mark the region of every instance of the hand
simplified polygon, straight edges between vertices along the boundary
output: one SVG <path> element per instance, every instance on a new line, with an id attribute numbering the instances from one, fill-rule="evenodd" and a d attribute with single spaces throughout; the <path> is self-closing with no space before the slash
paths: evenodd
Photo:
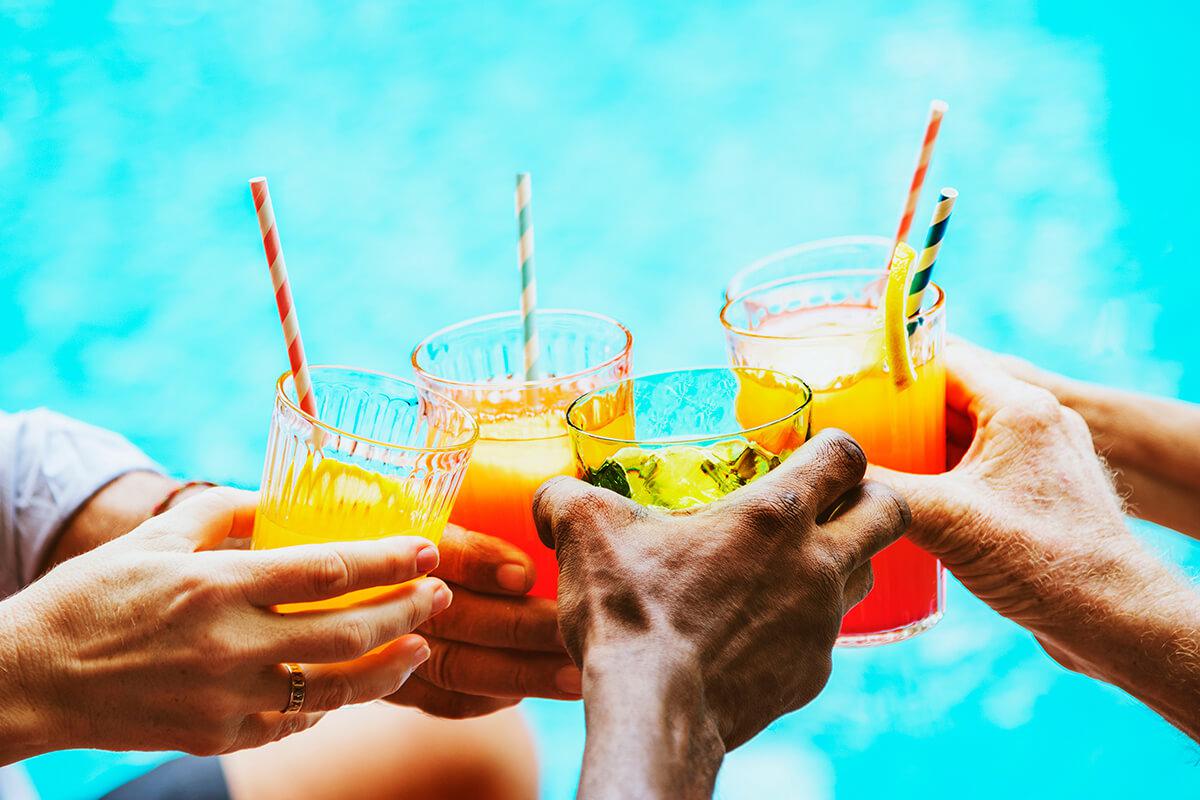
<path id="1" fill-rule="evenodd" d="M 454 606 L 430 620 L 420 629 L 428 640 L 432 654 L 400 691 L 388 698 L 392 702 L 416 707 L 437 717 L 460 718 L 484 715 L 514 704 L 528 696 L 565 700 L 580 699 L 580 672 L 567 656 L 558 634 L 557 605 L 550 599 L 523 596 L 533 585 L 536 571 L 532 560 L 518 547 L 498 538 L 448 525 L 440 543 L 441 565 L 432 573 L 450 583 L 454 591 Z"/>
<path id="2" fill-rule="evenodd" d="M 914 514 L 910 538 L 941 559 L 966 587 L 1000 613 L 1030 630 L 1051 656 L 1066 667 L 1122 686 L 1194 736 L 1200 729 L 1200 616 L 1195 594 L 1173 571 L 1146 552 L 1125 526 L 1121 503 L 1097 454 L 1087 425 L 1077 413 L 1060 405 L 1050 392 L 1015 379 L 988 352 L 957 342 L 947 349 L 947 413 L 949 442 L 966 453 L 951 472 L 933 476 L 909 475 L 872 467 L 872 474 L 903 491 Z"/>
<path id="3" fill-rule="evenodd" d="M 255 494 L 216 488 L 196 496 L 120 538 L 66 562 L 0 606 L 0 654 L 15 644 L 17 663 L 2 665 L 26 706 L 25 719 L 33 719 L 34 750 L 72 747 L 173 750 L 212 755 L 263 744 L 314 725 L 325 711 L 393 694 L 429 652 L 423 638 L 409 632 L 449 605 L 451 594 L 440 579 L 411 580 L 436 566 L 437 550 L 426 540 L 415 537 L 303 546 L 264 551 L 211 550 L 228 537 L 248 538 L 253 528 Z M 347 609 L 282 615 L 270 610 L 274 604 L 328 599 L 353 590 L 408 582 L 373 602 Z M 281 662 L 304 662 L 308 693 L 301 714 L 282 715 L 290 690 Z M 31 744 L 1 735 L 0 759 L 28 756 Z"/>
<path id="4" fill-rule="evenodd" d="M 1137 590 L 1136 578 L 1121 567 L 1140 546 L 1125 526 L 1121 503 L 1103 466 L 1095 454 L 1089 428 L 1077 413 L 1060 405 L 1051 393 L 1010 377 L 990 353 L 956 341 L 947 350 L 947 411 L 949 450 L 964 453 L 958 465 L 946 475 L 926 476 L 901 474 L 873 467 L 871 474 L 903 491 L 915 516 L 909 537 L 940 559 L 968 588 L 997 611 L 1042 636 L 1056 654 L 1054 630 L 1066 624 L 1075 627 L 1067 608 L 1077 593 L 1110 584 L 1116 578 L 1135 581 L 1128 589 Z"/>
<path id="5" fill-rule="evenodd" d="M 996 362 L 1015 378 L 1051 391 L 1060 403 L 1078 412 L 1088 424 L 1095 446 L 1113 472 L 1120 496 L 1126 500 L 1129 513 L 1200 539 L 1200 406 L 1175 400 L 1148 396 L 1074 380 L 1040 369 L 1025 361 L 1008 356 L 999 356 Z"/>
<path id="6" fill-rule="evenodd" d="M 808 442 L 774 472 L 710 505 L 675 514 L 642 507 L 614 493 L 562 477 L 544 484 L 535 497 L 534 512 L 542 539 L 556 548 L 560 567 L 560 624 L 569 653 L 584 666 L 585 705 L 591 702 L 592 681 L 605 682 L 622 673 L 630 686 L 666 670 L 674 687 L 693 685 L 702 718 L 726 748 L 738 747 L 779 715 L 807 704 L 823 687 L 831 670 L 831 653 L 844 613 L 864 597 L 873 583 L 869 558 L 901 535 L 908 522 L 908 510 L 898 495 L 877 483 L 860 483 L 867 463 L 860 447 L 843 432 L 827 430 Z"/>

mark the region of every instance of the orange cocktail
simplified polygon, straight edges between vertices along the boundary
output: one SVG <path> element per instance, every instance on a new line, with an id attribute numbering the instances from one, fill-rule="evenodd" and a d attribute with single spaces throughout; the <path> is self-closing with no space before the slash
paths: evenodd
<path id="1" fill-rule="evenodd" d="M 575 463 L 565 420 L 565 410 L 575 398 L 598 387 L 628 376 L 633 336 L 615 320 L 583 311 L 541 310 L 536 312 L 541 350 L 539 361 L 545 377 L 532 382 L 523 380 L 523 333 L 520 313 L 513 312 L 477 318 L 442 329 L 419 344 L 411 356 L 418 383 L 451 397 L 470 411 L 479 423 L 480 436 L 450 521 L 470 529 L 504 538 L 524 550 L 534 561 L 538 575 L 531 593 L 539 597 L 557 597 L 557 564 L 553 551 L 541 544 L 532 520 L 531 503 L 534 492 L 546 480 L 557 475 L 575 475 Z"/>
<path id="2" fill-rule="evenodd" d="M 291 372 L 279 378 L 252 541 L 254 549 L 269 549 L 294 545 L 412 535 L 439 542 L 477 437 L 477 425 L 464 408 L 413 383 L 381 373 L 337 366 L 313 366 L 310 371 L 318 414 L 315 418 L 302 410 L 296 400 Z M 321 601 L 280 606 L 280 612 L 335 608 L 362 602 L 390 591 L 391 587 L 376 587 Z"/>
<path id="3" fill-rule="evenodd" d="M 901 390 L 884 362 L 881 302 L 887 273 L 877 268 L 806 274 L 773 280 L 730 299 L 722 313 L 733 364 L 771 368 L 798 375 L 808 383 L 814 394 L 812 417 L 813 432 L 832 426 L 848 431 L 861 445 L 871 463 L 912 473 L 937 473 L 945 470 L 945 370 L 940 357 L 945 337 L 944 294 L 935 284 L 927 288 L 925 311 L 913 320 L 909 341 L 918 380 Z M 875 585 L 867 597 L 844 617 L 840 644 L 871 645 L 907 638 L 931 627 L 942 615 L 944 589 L 941 563 L 904 537 L 873 558 Z M 891 243 L 883 241 L 863 258 L 862 266 L 884 263 Z"/>

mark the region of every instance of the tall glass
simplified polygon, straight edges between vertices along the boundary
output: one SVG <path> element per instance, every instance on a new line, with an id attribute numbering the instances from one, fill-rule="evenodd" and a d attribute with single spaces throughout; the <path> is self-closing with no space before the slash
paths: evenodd
<path id="1" fill-rule="evenodd" d="M 318 413 L 315 419 L 299 408 L 291 372 L 278 379 L 252 547 L 266 549 L 299 544 L 416 535 L 438 543 L 467 467 L 478 433 L 477 424 L 463 407 L 410 382 L 381 373 L 340 366 L 313 366 L 310 370 Z M 343 607 L 384 594 L 389 586 L 352 592 L 331 600 L 280 606 L 280 611 Z"/>
<path id="2" fill-rule="evenodd" d="M 765 475 L 795 451 L 808 438 L 811 392 L 799 378 L 770 370 L 733 368 L 703 368 L 668 372 L 627 379 L 581 396 L 571 406 L 566 417 L 571 431 L 579 477 L 646 505 L 681 510 L 711 502 Z"/>
<path id="3" fill-rule="evenodd" d="M 773 368 L 799 375 L 814 389 L 813 431 L 833 426 L 845 430 L 861 444 L 871 462 L 894 469 L 916 473 L 937 473 L 945 470 L 945 369 L 940 357 L 945 343 L 945 296 L 939 287 L 931 283 L 909 341 L 918 380 L 905 390 L 898 389 L 884 363 L 881 304 L 891 243 L 880 238 L 874 246 L 862 245 L 859 268 L 812 273 L 811 262 L 820 259 L 821 247 L 794 249 L 778 256 L 779 263 L 764 261 L 772 277 L 793 267 L 796 276 L 777 278 L 730 298 L 721 313 L 733 364 Z M 874 557 L 875 585 L 867 597 L 844 617 L 840 645 L 875 645 L 908 638 L 932 627 L 943 614 L 944 580 L 941 563 L 904 537 Z M 832 262 L 842 263 L 835 253 Z"/>
<path id="4" fill-rule="evenodd" d="M 553 552 L 540 542 L 532 519 L 531 498 L 539 485 L 553 476 L 576 474 L 564 417 L 567 406 L 579 395 L 626 376 L 630 369 L 632 334 L 618 322 L 606 316 L 575 310 L 539 310 L 536 315 L 541 351 L 539 362 L 545 378 L 535 381 L 523 380 L 523 328 L 519 312 L 478 317 L 440 330 L 420 343 L 411 356 L 418 383 L 448 396 L 467 408 L 480 424 L 480 438 L 450 520 L 459 525 L 506 539 L 527 552 L 535 562 L 537 577 L 531 594 L 553 598 L 557 596 L 557 563 Z"/>
<path id="5" fill-rule="evenodd" d="M 883 236 L 854 235 L 828 238 L 800 244 L 772 254 L 752 262 L 737 272 L 729 281 L 726 287 L 724 301 L 728 301 L 752 289 L 784 279 L 790 279 L 810 274 L 876 267 L 875 259 L 880 258 L 878 265 L 882 269 L 893 243 Z"/>

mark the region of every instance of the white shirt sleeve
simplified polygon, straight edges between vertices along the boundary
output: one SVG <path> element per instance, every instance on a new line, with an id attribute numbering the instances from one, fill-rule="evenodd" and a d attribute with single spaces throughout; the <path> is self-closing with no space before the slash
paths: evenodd
<path id="1" fill-rule="evenodd" d="M 164 471 L 145 454 L 121 436 L 43 409 L 10 414 L 0 413 L 0 600 L 31 583 L 66 521 L 99 490 L 123 474 L 135 471 Z"/>
<path id="2" fill-rule="evenodd" d="M 0 800 L 38 800 L 38 795 L 34 787 L 22 765 L 18 763 L 0 767 Z"/>

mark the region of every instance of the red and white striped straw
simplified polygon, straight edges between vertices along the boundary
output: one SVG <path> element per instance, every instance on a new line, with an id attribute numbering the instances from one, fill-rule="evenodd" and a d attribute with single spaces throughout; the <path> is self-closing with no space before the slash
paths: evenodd
<path id="1" fill-rule="evenodd" d="M 288 277 L 284 256 L 281 245 L 266 178 L 257 176 L 249 181 L 262 236 L 264 250 L 272 281 L 299 404 L 304 412 L 316 419 L 317 412 L 313 390 Z"/>
<path id="2" fill-rule="evenodd" d="M 932 100 L 930 107 L 930 114 L 916 167 L 909 190 L 904 210 L 894 240 L 895 244 L 905 241 L 911 228 L 915 211 L 931 158 L 934 146 L 944 114 L 948 109 L 948 104 L 941 100 Z M 891 260 L 891 254 L 889 254 L 889 265 Z"/>

